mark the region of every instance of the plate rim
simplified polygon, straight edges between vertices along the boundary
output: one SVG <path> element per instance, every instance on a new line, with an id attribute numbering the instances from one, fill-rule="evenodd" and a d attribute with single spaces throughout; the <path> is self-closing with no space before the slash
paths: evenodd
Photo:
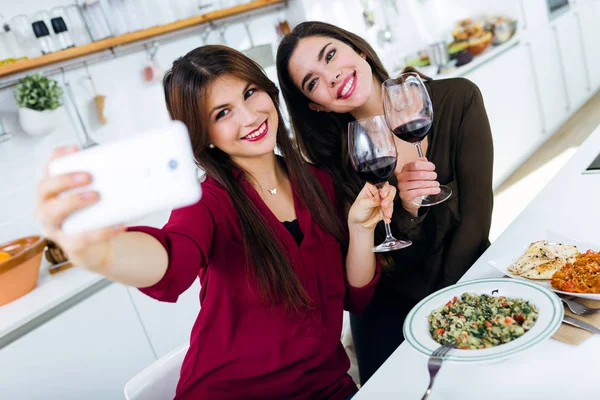
<path id="1" fill-rule="evenodd" d="M 485 355 L 478 356 L 458 357 L 454 354 L 449 355 L 444 359 L 448 361 L 462 363 L 468 363 L 490 361 L 497 360 L 509 357 L 516 353 L 524 351 L 551 337 L 561 326 L 564 314 L 564 310 L 560 298 L 552 291 L 538 284 L 532 283 L 527 281 L 503 278 L 483 278 L 458 283 L 439 290 L 427 296 L 414 306 L 406 317 L 403 327 L 403 332 L 405 340 L 416 350 L 420 353 L 428 357 L 432 354 L 424 345 L 420 343 L 412 331 L 413 321 L 418 311 L 422 307 L 434 297 L 448 291 L 462 287 L 466 285 L 482 283 L 507 283 L 527 286 L 540 292 L 548 298 L 553 306 L 552 311 L 553 313 L 549 323 L 544 329 L 536 338 L 526 342 L 508 351 Z"/>

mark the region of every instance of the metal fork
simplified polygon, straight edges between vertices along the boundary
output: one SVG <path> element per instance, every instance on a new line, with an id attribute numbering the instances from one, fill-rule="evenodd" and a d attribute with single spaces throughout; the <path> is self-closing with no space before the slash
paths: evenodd
<path id="1" fill-rule="evenodd" d="M 582 316 L 594 314 L 600 312 L 600 308 L 590 308 L 581 303 L 576 301 L 571 298 L 566 299 L 561 297 L 561 301 L 565 303 L 568 307 L 574 314 Z"/>
<path id="2" fill-rule="evenodd" d="M 428 387 L 424 395 L 421 400 L 427 400 L 430 396 L 433 384 L 436 376 L 442 365 L 444 358 L 449 351 L 454 348 L 454 346 L 445 344 L 438 348 L 433 352 L 429 358 L 428 363 L 428 369 L 430 377 L 430 382 Z"/>

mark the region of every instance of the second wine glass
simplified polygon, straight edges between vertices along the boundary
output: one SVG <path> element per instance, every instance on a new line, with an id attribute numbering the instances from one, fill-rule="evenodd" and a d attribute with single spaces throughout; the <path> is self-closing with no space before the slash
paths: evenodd
<path id="1" fill-rule="evenodd" d="M 350 122 L 348 128 L 348 150 L 353 167 L 361 178 L 380 189 L 382 188 L 395 170 L 397 158 L 396 147 L 391 133 L 382 115 L 368 118 Z M 373 248 L 373 252 L 384 252 L 401 249 L 410 246 L 413 242 L 400 240 L 392 236 L 389 224 L 385 222 L 386 238 L 383 243 Z"/>
<path id="2" fill-rule="evenodd" d="M 430 97 L 424 84 L 419 75 L 413 72 L 400 74 L 398 77 L 386 80 L 382 85 L 382 91 L 385 119 L 388 126 L 399 139 L 414 144 L 417 149 L 419 158 L 423 158 L 424 154 L 421 147 L 421 143 L 430 130 L 433 120 L 433 109 Z M 448 199 L 452 193 L 451 189 L 444 185 L 440 185 L 440 193 L 416 198 L 414 203 L 420 206 L 430 206 L 438 204 Z"/>

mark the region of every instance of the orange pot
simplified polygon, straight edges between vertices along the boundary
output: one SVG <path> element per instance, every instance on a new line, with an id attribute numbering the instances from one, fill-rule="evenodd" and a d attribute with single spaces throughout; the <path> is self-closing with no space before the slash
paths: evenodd
<path id="1" fill-rule="evenodd" d="M 30 236 L 0 245 L 0 250 L 11 255 L 12 257 L 0 263 L 0 306 L 8 303 L 26 294 L 35 288 L 38 279 L 43 251 L 46 245 L 46 239 L 39 236 Z"/>

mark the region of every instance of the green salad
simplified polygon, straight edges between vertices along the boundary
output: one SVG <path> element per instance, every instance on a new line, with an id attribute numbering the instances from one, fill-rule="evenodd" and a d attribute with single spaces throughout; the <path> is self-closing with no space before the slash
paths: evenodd
<path id="1" fill-rule="evenodd" d="M 538 308 L 525 300 L 491 296 L 484 294 L 463 293 L 460 299 L 455 297 L 447 303 L 432 312 L 427 318 L 430 325 L 430 333 L 435 341 L 441 344 L 449 344 L 461 349 L 480 349 L 493 347 L 513 340 L 521 336 L 534 325 L 538 315 Z"/>

